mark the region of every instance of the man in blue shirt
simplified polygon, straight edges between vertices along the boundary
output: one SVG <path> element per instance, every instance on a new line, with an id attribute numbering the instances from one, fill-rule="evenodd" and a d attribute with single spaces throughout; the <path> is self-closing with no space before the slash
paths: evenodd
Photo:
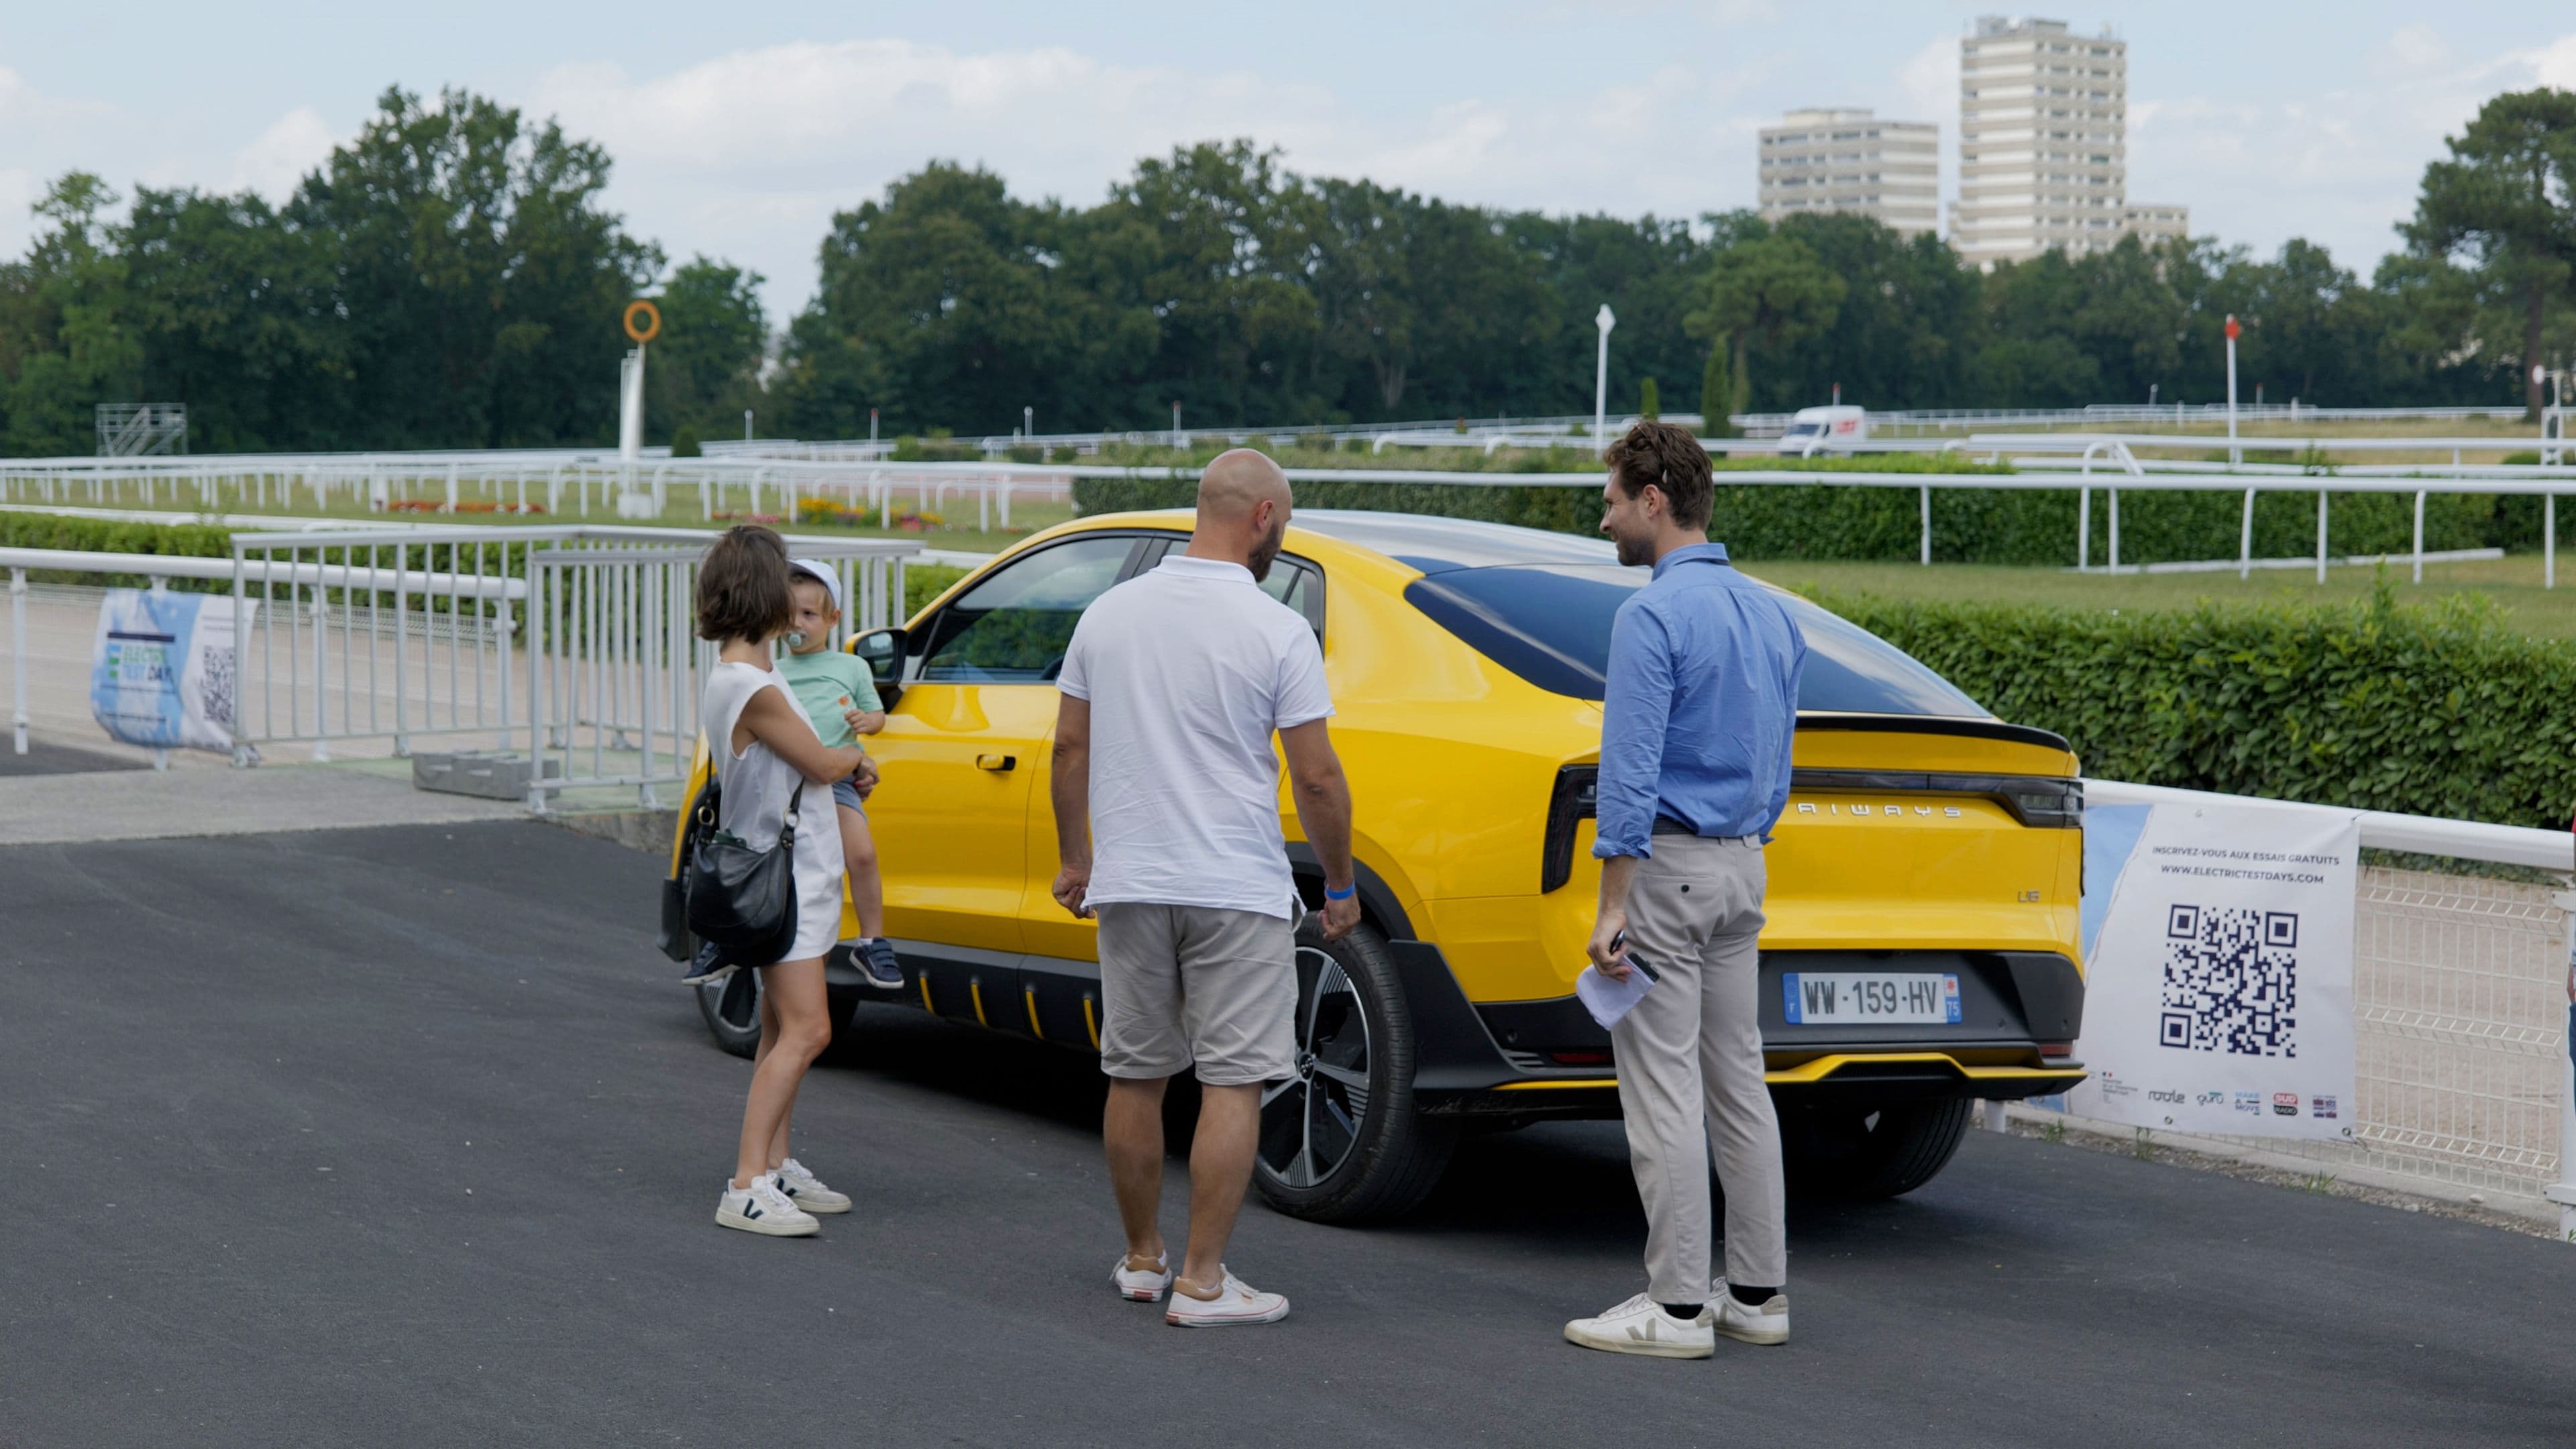
<path id="1" fill-rule="evenodd" d="M 1807 650 L 1797 626 L 1775 595 L 1730 567 L 1724 547 L 1706 538 L 1714 485 L 1707 455 L 1687 429 L 1645 420 L 1608 450 L 1604 525 L 1625 565 L 1653 564 L 1653 579 L 1619 609 L 1613 627 L 1604 710 L 1595 854 L 1603 860 L 1598 916 L 1588 953 L 1601 974 L 1622 981 L 1642 965 L 1657 981 L 1612 1031 L 1632 1167 L 1648 1219 L 1648 1290 L 1598 1317 L 1569 1322 L 1565 1336 L 1584 1346 L 1663 1357 L 1709 1357 L 1717 1334 L 1768 1345 L 1788 1338 L 1783 1176 L 1778 1124 L 1763 1076 L 1756 943 L 1764 921 L 1764 845 L 1788 798 L 1798 680 Z M 1711 1282 L 1710 1145 L 1725 1198 L 1726 1275 Z"/>

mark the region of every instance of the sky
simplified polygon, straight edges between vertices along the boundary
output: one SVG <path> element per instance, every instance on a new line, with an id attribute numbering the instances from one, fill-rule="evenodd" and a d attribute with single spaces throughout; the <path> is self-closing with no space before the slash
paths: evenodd
<path id="1" fill-rule="evenodd" d="M 1290 6 L 1016 3 L 534 4 L 455 0 L 431 8 L 126 0 L 118 5 L 0 8 L 0 256 L 21 255 L 34 227 L 27 208 L 51 176 L 87 168 L 114 184 L 256 191 L 277 200 L 367 118 L 383 88 L 469 87 L 605 145 L 616 163 L 606 203 L 677 262 L 699 252 L 756 268 L 780 323 L 813 294 L 817 247 L 832 218 L 934 157 L 987 165 L 1021 195 L 1092 205 L 1141 158 L 1198 140 L 1251 136 L 1305 174 L 1359 176 L 1455 201 L 1504 207 L 1690 218 L 1753 203 L 1756 130 L 1795 106 L 1850 105 L 1941 125 L 1945 199 L 1955 184 L 1958 38 L 1987 4 L 1598 0 L 1313 0 Z M 2294 235 L 2317 241 L 2364 275 L 2395 242 L 2425 165 L 2492 94 L 2544 84 L 2576 89 L 2576 8 L 2546 2 L 2096 3 L 2094 9 L 2035 12 L 2130 44 L 2130 199 L 2188 204 L 2194 233 L 2269 254 Z"/>

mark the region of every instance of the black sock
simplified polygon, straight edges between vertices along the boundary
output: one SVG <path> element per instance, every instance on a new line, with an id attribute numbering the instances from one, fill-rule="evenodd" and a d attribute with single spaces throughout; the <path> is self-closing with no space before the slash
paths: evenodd
<path id="1" fill-rule="evenodd" d="M 1667 1303 L 1662 1303 L 1658 1305 L 1671 1316 L 1686 1321 L 1696 1320 L 1705 1308 L 1704 1304 L 1679 1305 Z"/>
<path id="2" fill-rule="evenodd" d="M 1765 1287 L 1750 1287 L 1729 1283 L 1729 1293 L 1737 1303 L 1748 1306 L 1759 1307 L 1781 1291 L 1777 1286 Z"/>

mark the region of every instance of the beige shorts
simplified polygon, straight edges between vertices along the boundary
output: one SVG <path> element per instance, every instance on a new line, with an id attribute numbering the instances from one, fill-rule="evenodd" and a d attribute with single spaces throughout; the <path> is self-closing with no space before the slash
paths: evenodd
<path id="1" fill-rule="evenodd" d="M 1103 1071 L 1114 1078 L 1167 1078 L 1193 1067 L 1200 1082 L 1221 1087 L 1281 1080 L 1293 1074 L 1296 991 L 1294 927 L 1288 919 L 1243 910 L 1146 903 L 1109 903 L 1098 908 L 1103 1011 L 1099 1041 Z"/>

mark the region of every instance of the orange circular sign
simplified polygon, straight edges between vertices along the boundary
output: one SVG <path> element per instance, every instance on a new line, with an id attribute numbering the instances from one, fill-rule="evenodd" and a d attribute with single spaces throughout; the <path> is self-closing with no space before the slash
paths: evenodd
<path id="1" fill-rule="evenodd" d="M 661 325 L 661 317 L 655 302 L 639 299 L 628 304 L 622 317 L 625 333 L 640 346 L 657 338 Z M 637 315 L 640 311 L 646 320 L 639 326 Z"/>

